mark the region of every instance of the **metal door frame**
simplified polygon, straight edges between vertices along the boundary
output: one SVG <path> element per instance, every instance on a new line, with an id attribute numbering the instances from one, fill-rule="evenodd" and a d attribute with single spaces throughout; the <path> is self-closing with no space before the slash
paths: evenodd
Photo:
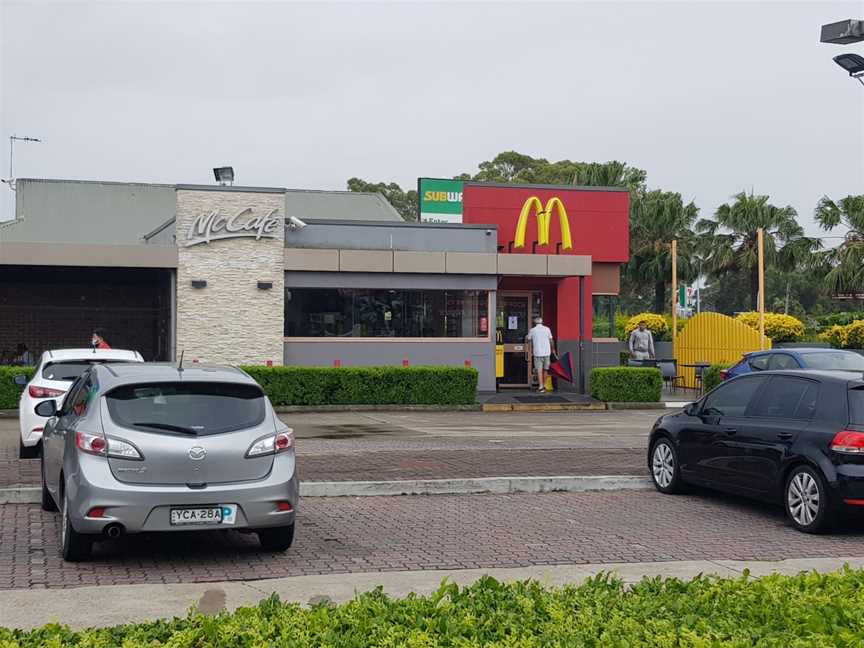
<path id="1" fill-rule="evenodd" d="M 509 353 L 523 353 L 526 360 L 528 383 L 504 383 L 506 376 L 500 379 L 498 385 L 502 389 L 528 389 L 534 384 L 533 371 L 533 359 L 528 351 L 528 343 L 516 343 L 503 344 L 505 356 Z M 540 295 L 540 315 L 542 315 L 543 303 L 543 292 L 539 290 L 499 290 L 496 297 L 496 319 L 499 310 L 502 310 L 503 301 L 508 297 L 523 297 L 528 300 L 528 322 L 530 331 L 530 323 L 536 315 L 533 311 L 533 295 Z"/>

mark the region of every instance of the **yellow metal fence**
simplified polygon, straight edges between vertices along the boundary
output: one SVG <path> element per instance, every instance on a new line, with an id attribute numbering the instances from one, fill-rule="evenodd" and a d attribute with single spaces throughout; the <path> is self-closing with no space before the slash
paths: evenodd
<path id="1" fill-rule="evenodd" d="M 690 319 L 677 339 L 675 354 L 679 369 L 679 374 L 683 376 L 685 386 L 696 388 L 696 369 L 683 366 L 706 362 L 712 364 L 719 363 L 733 363 L 739 361 L 744 353 L 771 348 L 771 340 L 765 337 L 761 347 L 759 332 L 732 318 L 718 313 L 702 313 Z"/>

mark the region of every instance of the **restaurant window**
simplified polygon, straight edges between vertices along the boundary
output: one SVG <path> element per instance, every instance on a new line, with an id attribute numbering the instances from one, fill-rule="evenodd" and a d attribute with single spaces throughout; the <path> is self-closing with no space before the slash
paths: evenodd
<path id="1" fill-rule="evenodd" d="M 286 288 L 285 295 L 285 337 L 344 337 L 437 338 L 488 337 L 488 292 L 473 290 L 447 290 Z"/>
<path id="2" fill-rule="evenodd" d="M 595 295 L 592 297 L 593 315 L 592 319 L 593 325 L 592 338 L 613 338 L 617 337 L 616 324 L 616 314 L 618 306 L 618 295 Z"/>

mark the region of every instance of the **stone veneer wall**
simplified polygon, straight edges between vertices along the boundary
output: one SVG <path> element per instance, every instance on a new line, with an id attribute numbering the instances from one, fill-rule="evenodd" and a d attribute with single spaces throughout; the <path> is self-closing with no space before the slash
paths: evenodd
<path id="1" fill-rule="evenodd" d="M 264 364 L 269 360 L 275 365 L 282 364 L 284 349 L 283 339 L 284 303 L 284 228 L 279 229 L 277 238 L 235 238 L 185 247 L 187 232 L 195 217 L 216 209 L 227 217 L 250 206 L 256 216 L 278 209 L 277 217 L 284 218 L 285 197 L 283 193 L 266 193 L 239 191 L 178 189 L 176 193 L 176 228 L 179 253 L 177 276 L 176 355 L 185 350 L 185 363 L 197 359 L 203 363 Z M 262 290 L 256 286 L 259 281 L 273 282 L 272 290 Z M 192 288 L 192 280 L 206 280 L 207 286 L 202 289 Z"/>

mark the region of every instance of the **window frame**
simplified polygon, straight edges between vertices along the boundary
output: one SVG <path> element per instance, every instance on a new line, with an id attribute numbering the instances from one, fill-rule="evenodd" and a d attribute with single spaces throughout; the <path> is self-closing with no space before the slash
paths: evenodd
<path id="1" fill-rule="evenodd" d="M 737 377 L 730 381 L 724 382 L 704 397 L 700 404 L 699 411 L 699 416 L 735 417 L 749 417 L 753 402 L 762 390 L 764 390 L 769 381 L 770 376 L 763 376 L 761 371 L 757 371 Z M 715 397 L 721 390 L 729 388 L 739 381 L 750 381 L 757 382 L 756 388 L 742 413 L 731 414 L 723 412 L 719 414 L 715 413 L 708 413 L 706 407 L 707 402 L 711 397 Z"/>
<path id="2" fill-rule="evenodd" d="M 283 342 L 312 343 L 386 343 L 390 344 L 397 343 L 464 343 L 493 342 L 493 313 L 495 309 L 496 290 L 485 288 L 458 288 L 457 290 L 471 291 L 469 290 L 483 291 L 487 292 L 487 333 L 483 336 L 439 337 L 411 337 L 367 336 L 325 337 L 283 336 Z M 418 290 L 435 290 L 446 291 L 447 288 L 417 289 Z M 380 290 L 380 288 L 369 288 L 369 290 Z M 300 288 L 308 288 L 306 285 Z"/>
<path id="3" fill-rule="evenodd" d="M 747 365 L 752 372 L 758 372 L 767 371 L 771 359 L 772 353 L 768 353 L 766 354 L 761 354 L 754 357 L 749 357 L 747 360 Z M 753 366 L 753 362 L 762 360 L 764 359 L 765 364 L 764 368 L 758 368 Z"/>
<path id="4" fill-rule="evenodd" d="M 795 370 L 801 368 L 800 364 L 796 358 L 792 354 L 783 352 L 776 352 L 768 355 L 768 371 L 781 370 Z M 779 360 L 781 358 L 786 358 L 790 360 L 795 364 L 791 367 L 773 367 L 772 363 Z"/>
<path id="5" fill-rule="evenodd" d="M 801 404 L 800 398 L 793 409 L 791 416 L 772 416 L 756 414 L 756 408 L 749 405 L 746 415 L 751 418 L 761 420 L 780 420 L 801 421 L 805 422 L 812 421 L 815 416 L 818 409 L 819 398 L 821 387 L 823 383 L 818 380 L 795 375 L 784 375 L 781 374 L 769 376 L 763 391 L 767 391 L 774 382 L 780 380 L 792 380 L 807 383 L 807 388 L 815 385 L 817 390 L 816 397 L 817 407 L 810 418 L 801 418 L 794 416 Z M 764 394 L 760 394 L 760 401 L 764 398 Z M 802 393 L 801 399 L 807 393 Z"/>

